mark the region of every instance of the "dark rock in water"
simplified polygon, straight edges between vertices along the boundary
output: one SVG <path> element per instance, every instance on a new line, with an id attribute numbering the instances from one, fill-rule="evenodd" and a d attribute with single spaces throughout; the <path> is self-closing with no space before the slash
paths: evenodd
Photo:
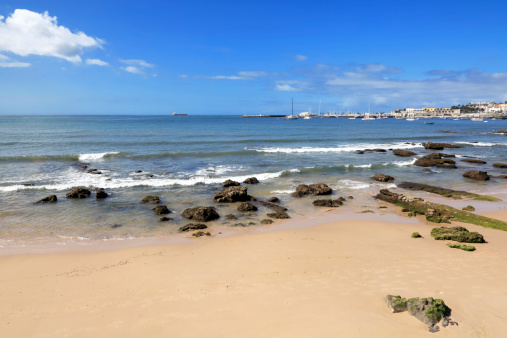
<path id="1" fill-rule="evenodd" d="M 92 173 L 98 171 L 98 169 L 94 168 L 95 169 L 91 169 L 87 170 L 87 173 Z"/>
<path id="2" fill-rule="evenodd" d="M 358 154 L 364 154 L 365 151 L 363 150 L 356 150 L 355 153 Z"/>
<path id="3" fill-rule="evenodd" d="M 246 179 L 243 181 L 243 183 L 248 184 L 258 184 L 259 182 L 257 178 L 255 177 L 251 177 Z"/>
<path id="4" fill-rule="evenodd" d="M 272 197 L 267 200 L 267 201 L 271 203 L 279 203 L 280 201 L 281 200 L 277 197 Z"/>
<path id="5" fill-rule="evenodd" d="M 321 199 L 319 199 L 314 201 L 311 203 L 315 206 L 322 207 L 338 207 L 344 204 L 343 203 L 341 200 Z"/>
<path id="6" fill-rule="evenodd" d="M 48 196 L 36 202 L 37 203 L 52 203 L 57 202 L 57 196 L 55 195 L 52 195 Z"/>
<path id="7" fill-rule="evenodd" d="M 242 202 L 237 208 L 238 211 L 242 212 L 257 211 L 258 209 L 257 207 L 247 202 Z"/>
<path id="8" fill-rule="evenodd" d="M 435 154 L 430 154 L 423 157 L 419 159 L 414 162 L 414 165 L 423 167 L 438 166 L 444 168 L 456 168 L 455 163 L 455 161 L 448 159 L 444 159 L 441 157 L 453 157 L 456 155 L 449 155 L 441 153 L 433 153 Z"/>
<path id="9" fill-rule="evenodd" d="M 495 163 L 494 162 L 493 167 L 500 168 L 505 168 L 503 169 L 507 168 L 507 164 L 501 163 Z"/>
<path id="10" fill-rule="evenodd" d="M 375 152 L 381 152 L 383 153 L 388 152 L 384 149 L 377 148 L 372 150 Z"/>
<path id="11" fill-rule="evenodd" d="M 166 207 L 168 206 L 162 205 L 160 205 L 153 208 L 153 209 L 156 215 L 161 215 L 170 213 L 170 210 Z"/>
<path id="12" fill-rule="evenodd" d="M 436 164 L 436 167 L 440 168 L 453 169 L 457 169 L 457 165 L 456 167 L 455 163 L 438 163 L 440 164 Z M 447 161 L 451 161 L 449 160 L 444 160 Z"/>
<path id="13" fill-rule="evenodd" d="M 438 153 L 432 153 L 424 156 L 421 158 L 430 159 L 434 159 L 449 158 L 453 158 L 457 157 L 453 154 L 448 154 L 442 153 L 436 152 Z"/>
<path id="14" fill-rule="evenodd" d="M 486 164 L 487 162 L 482 160 L 472 159 L 463 159 L 460 161 L 464 162 L 478 164 Z"/>
<path id="15" fill-rule="evenodd" d="M 178 229 L 179 232 L 185 232 L 193 230 L 199 230 L 208 228 L 207 225 L 203 224 L 194 224 L 190 223 L 183 226 Z"/>
<path id="16" fill-rule="evenodd" d="M 506 134 L 507 136 L 507 130 L 501 129 L 502 130 L 498 130 L 497 134 L 498 133 Z"/>
<path id="17" fill-rule="evenodd" d="M 436 150 L 442 150 L 445 148 L 461 148 L 461 146 L 459 146 L 447 143 L 438 143 L 428 142 L 426 143 L 422 143 L 425 149 Z"/>
<path id="18" fill-rule="evenodd" d="M 292 193 L 291 196 L 299 198 L 300 197 L 307 195 L 328 195 L 332 193 L 332 189 L 330 187 L 323 183 L 317 183 L 319 184 L 303 185 L 305 184 L 300 185 L 296 188 L 296 192 Z"/>
<path id="19" fill-rule="evenodd" d="M 351 196 L 348 196 L 348 199 L 353 199 L 355 197 Z"/>
<path id="20" fill-rule="evenodd" d="M 276 212 L 283 212 L 288 210 L 288 209 L 282 206 L 272 203 L 259 200 L 255 202 L 260 205 L 271 209 L 275 211 Z"/>
<path id="21" fill-rule="evenodd" d="M 377 173 L 376 173 L 370 178 L 372 179 L 381 182 L 389 182 L 389 183 L 394 181 L 394 177 L 388 175 Z"/>
<path id="22" fill-rule="evenodd" d="M 232 214 L 229 214 L 225 216 L 228 220 L 236 220 L 237 218 L 236 216 Z"/>
<path id="23" fill-rule="evenodd" d="M 273 222 L 273 220 L 269 219 L 263 219 L 259 222 L 262 224 L 272 224 Z"/>
<path id="24" fill-rule="evenodd" d="M 136 170 L 133 172 L 138 173 L 142 173 L 142 170 Z"/>
<path id="25" fill-rule="evenodd" d="M 281 211 L 277 211 L 279 212 L 269 213 L 267 215 L 268 217 L 278 219 L 287 219 L 291 217 L 287 214 L 288 213 Z"/>
<path id="26" fill-rule="evenodd" d="M 394 155 L 403 157 L 407 157 L 417 155 L 416 153 L 408 150 L 398 149 L 394 149 L 393 152 Z"/>
<path id="27" fill-rule="evenodd" d="M 447 130 L 443 130 L 439 132 L 446 133 L 456 133 L 458 132 Z"/>
<path id="28" fill-rule="evenodd" d="M 214 220 L 219 218 L 220 217 L 215 208 L 213 207 L 195 207 L 193 208 L 189 208 L 184 210 L 182 214 L 181 213 L 182 217 L 200 222 L 205 222 Z"/>
<path id="29" fill-rule="evenodd" d="M 463 174 L 463 176 L 468 178 L 476 180 L 485 181 L 490 179 L 490 176 L 486 173 L 488 172 L 483 171 L 471 170 L 473 171 L 468 171 Z"/>
<path id="30" fill-rule="evenodd" d="M 166 217 L 164 216 L 160 218 L 160 221 L 163 222 L 172 220 L 172 218 Z"/>
<path id="31" fill-rule="evenodd" d="M 160 200 L 158 196 L 145 196 L 141 201 L 141 203 L 149 203 L 156 204 L 160 203 Z"/>
<path id="32" fill-rule="evenodd" d="M 123 224 L 113 224 L 115 225 L 111 225 L 111 228 L 115 229 L 113 228 L 118 228 L 123 226 Z"/>
<path id="33" fill-rule="evenodd" d="M 90 196 L 91 194 L 90 190 L 84 188 L 76 187 L 71 192 L 66 194 L 66 198 L 86 198 Z"/>
<path id="34" fill-rule="evenodd" d="M 106 198 L 109 196 L 108 192 L 107 194 L 103 188 L 99 188 L 96 193 L 96 199 L 101 199 Z"/>
<path id="35" fill-rule="evenodd" d="M 248 201 L 251 197 L 247 193 L 247 187 L 236 186 L 232 186 L 224 189 L 214 195 L 214 201 L 221 203 L 231 203 L 244 201 Z"/>
<path id="36" fill-rule="evenodd" d="M 222 184 L 223 187 L 240 186 L 240 183 L 235 181 L 233 181 L 229 179 L 225 181 Z"/>

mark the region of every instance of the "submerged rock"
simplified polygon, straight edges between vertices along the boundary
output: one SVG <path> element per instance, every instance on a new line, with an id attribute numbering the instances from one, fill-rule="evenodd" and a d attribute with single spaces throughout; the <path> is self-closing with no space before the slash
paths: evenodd
<path id="1" fill-rule="evenodd" d="M 394 177 L 387 175 L 379 173 L 375 173 L 371 178 L 372 179 L 381 182 L 387 182 L 389 183 L 394 181 Z"/>
<path id="2" fill-rule="evenodd" d="M 171 211 L 167 208 L 168 207 L 164 205 L 160 205 L 155 207 L 151 210 L 154 210 L 155 214 L 158 215 L 169 214 L 170 212 Z"/>
<path id="3" fill-rule="evenodd" d="M 343 201 L 340 199 L 335 200 L 329 199 L 319 199 L 314 201 L 311 203 L 315 206 L 322 207 L 338 207 L 342 205 L 343 205 Z"/>
<path id="4" fill-rule="evenodd" d="M 487 162 L 482 160 L 472 159 L 463 159 L 460 161 L 464 162 L 478 164 L 486 164 Z"/>
<path id="5" fill-rule="evenodd" d="M 103 199 L 109 197 L 109 194 L 105 192 L 106 191 L 102 188 L 99 188 L 96 193 L 96 199 Z"/>
<path id="6" fill-rule="evenodd" d="M 473 171 L 468 171 L 463 174 L 463 176 L 468 178 L 476 180 L 485 181 L 490 179 L 490 176 L 485 171 L 471 170 Z"/>
<path id="7" fill-rule="evenodd" d="M 193 208 L 189 208 L 184 210 L 182 214 L 181 214 L 183 218 L 194 220 L 200 222 L 205 222 L 214 220 L 219 218 L 220 217 L 215 208 L 213 207 L 195 207 Z"/>
<path id="8" fill-rule="evenodd" d="M 233 181 L 229 179 L 225 181 L 222 184 L 223 187 L 240 186 L 240 183 L 236 181 Z"/>
<path id="9" fill-rule="evenodd" d="M 501 163 L 495 163 L 494 162 L 493 167 L 498 168 L 507 168 L 507 164 Z"/>
<path id="10" fill-rule="evenodd" d="M 281 200 L 277 197 L 272 197 L 267 200 L 267 201 L 271 203 L 279 203 L 280 201 Z"/>
<path id="11" fill-rule="evenodd" d="M 149 203 L 156 204 L 160 203 L 160 200 L 158 196 L 152 196 L 151 195 L 144 197 L 141 201 L 141 203 Z"/>
<path id="12" fill-rule="evenodd" d="M 41 199 L 34 203 L 52 203 L 57 202 L 57 196 L 55 195 L 51 195 L 46 197 L 42 199 Z"/>
<path id="13" fill-rule="evenodd" d="M 196 224 L 190 223 L 183 226 L 178 229 L 179 232 L 185 232 L 193 230 L 200 230 L 208 228 L 207 225 L 203 224 Z"/>
<path id="14" fill-rule="evenodd" d="M 237 210 L 241 212 L 257 211 L 258 209 L 257 207 L 247 202 L 244 202 L 239 205 L 238 204 Z"/>
<path id="15" fill-rule="evenodd" d="M 214 195 L 214 201 L 221 203 L 232 203 L 236 202 L 247 201 L 252 198 L 247 194 L 247 187 L 236 186 L 232 186 L 226 188 L 219 192 Z"/>
<path id="16" fill-rule="evenodd" d="M 405 157 L 409 157 L 412 156 L 417 155 L 416 153 L 408 150 L 398 149 L 393 149 L 393 154 L 397 156 Z"/>

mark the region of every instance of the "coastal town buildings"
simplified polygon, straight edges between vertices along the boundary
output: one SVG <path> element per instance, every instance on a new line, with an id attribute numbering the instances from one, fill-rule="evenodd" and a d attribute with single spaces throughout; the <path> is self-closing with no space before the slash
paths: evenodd
<path id="1" fill-rule="evenodd" d="M 503 103 L 487 102 L 471 102 L 462 106 L 454 106 L 450 108 L 425 107 L 421 108 L 412 108 L 396 109 L 392 111 L 390 115 L 393 117 L 402 119 L 409 118 L 451 118 L 455 119 L 458 118 L 462 119 L 467 118 L 507 118 L 507 102 Z"/>

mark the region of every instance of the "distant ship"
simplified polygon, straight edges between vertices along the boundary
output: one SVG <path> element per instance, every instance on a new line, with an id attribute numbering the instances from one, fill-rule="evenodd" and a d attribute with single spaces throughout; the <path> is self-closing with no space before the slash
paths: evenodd
<path id="1" fill-rule="evenodd" d="M 171 115 L 176 116 L 186 116 L 189 114 L 183 113 L 179 113 L 173 112 L 173 114 Z"/>

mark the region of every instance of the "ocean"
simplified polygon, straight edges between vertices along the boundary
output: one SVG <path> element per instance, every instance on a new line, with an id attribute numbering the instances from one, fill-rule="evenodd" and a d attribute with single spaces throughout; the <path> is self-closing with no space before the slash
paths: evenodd
<path id="1" fill-rule="evenodd" d="M 493 175 L 507 174 L 505 169 L 493 168 L 492 163 L 507 163 L 507 136 L 495 132 L 507 128 L 507 120 L 490 120 L 483 122 L 432 119 L 433 124 L 424 124 L 424 120 L 411 121 L 390 119 L 367 121 L 338 118 L 321 118 L 290 120 L 279 118 L 241 118 L 236 116 L 0 116 L 0 247 L 26 246 L 36 243 L 79 243 L 96 240 L 109 240 L 174 235 L 182 224 L 190 223 L 179 215 L 186 208 L 196 206 L 216 206 L 220 215 L 235 214 L 238 220 L 221 219 L 209 223 L 211 227 L 262 226 L 260 222 L 269 211 L 261 207 L 259 211 L 246 214 L 238 212 L 235 205 L 219 205 L 213 201 L 213 195 L 222 188 L 221 183 L 228 178 L 239 182 L 255 176 L 261 183 L 247 186 L 249 194 L 262 200 L 277 195 L 293 219 L 322 211 L 311 205 L 312 198 L 295 199 L 289 195 L 299 184 L 326 183 L 334 190 L 334 196 L 355 196 L 348 204 L 358 209 L 375 206 L 374 195 L 382 188 L 394 188 L 397 182 L 410 181 L 493 195 L 506 191 L 507 179 L 495 178 L 486 182 L 474 182 L 461 176 L 466 170 L 484 170 Z M 421 142 L 444 142 L 463 146 L 457 149 L 446 149 L 440 152 L 455 154 L 458 169 L 423 168 L 412 165 L 416 159 L 431 152 L 422 147 Z M 92 197 L 78 200 L 64 198 L 73 187 L 104 188 L 111 197 L 101 200 Z M 153 205 L 141 204 L 141 199 L 148 195 L 157 195 L 172 212 L 169 221 L 161 222 L 152 210 Z M 376 172 L 395 176 L 395 183 L 380 183 L 370 179 Z M 388 149 L 407 149 L 418 153 L 412 157 L 397 157 Z M 38 200 L 53 194 L 57 195 L 58 203 L 34 204 Z M 485 160 L 487 164 L 473 164 L 459 161 L 467 156 Z M 367 152 L 358 155 L 356 150 L 384 148 L 386 152 Z M 87 173 L 88 169 L 96 169 L 100 174 Z M 456 133 L 442 133 L 445 129 Z"/>

